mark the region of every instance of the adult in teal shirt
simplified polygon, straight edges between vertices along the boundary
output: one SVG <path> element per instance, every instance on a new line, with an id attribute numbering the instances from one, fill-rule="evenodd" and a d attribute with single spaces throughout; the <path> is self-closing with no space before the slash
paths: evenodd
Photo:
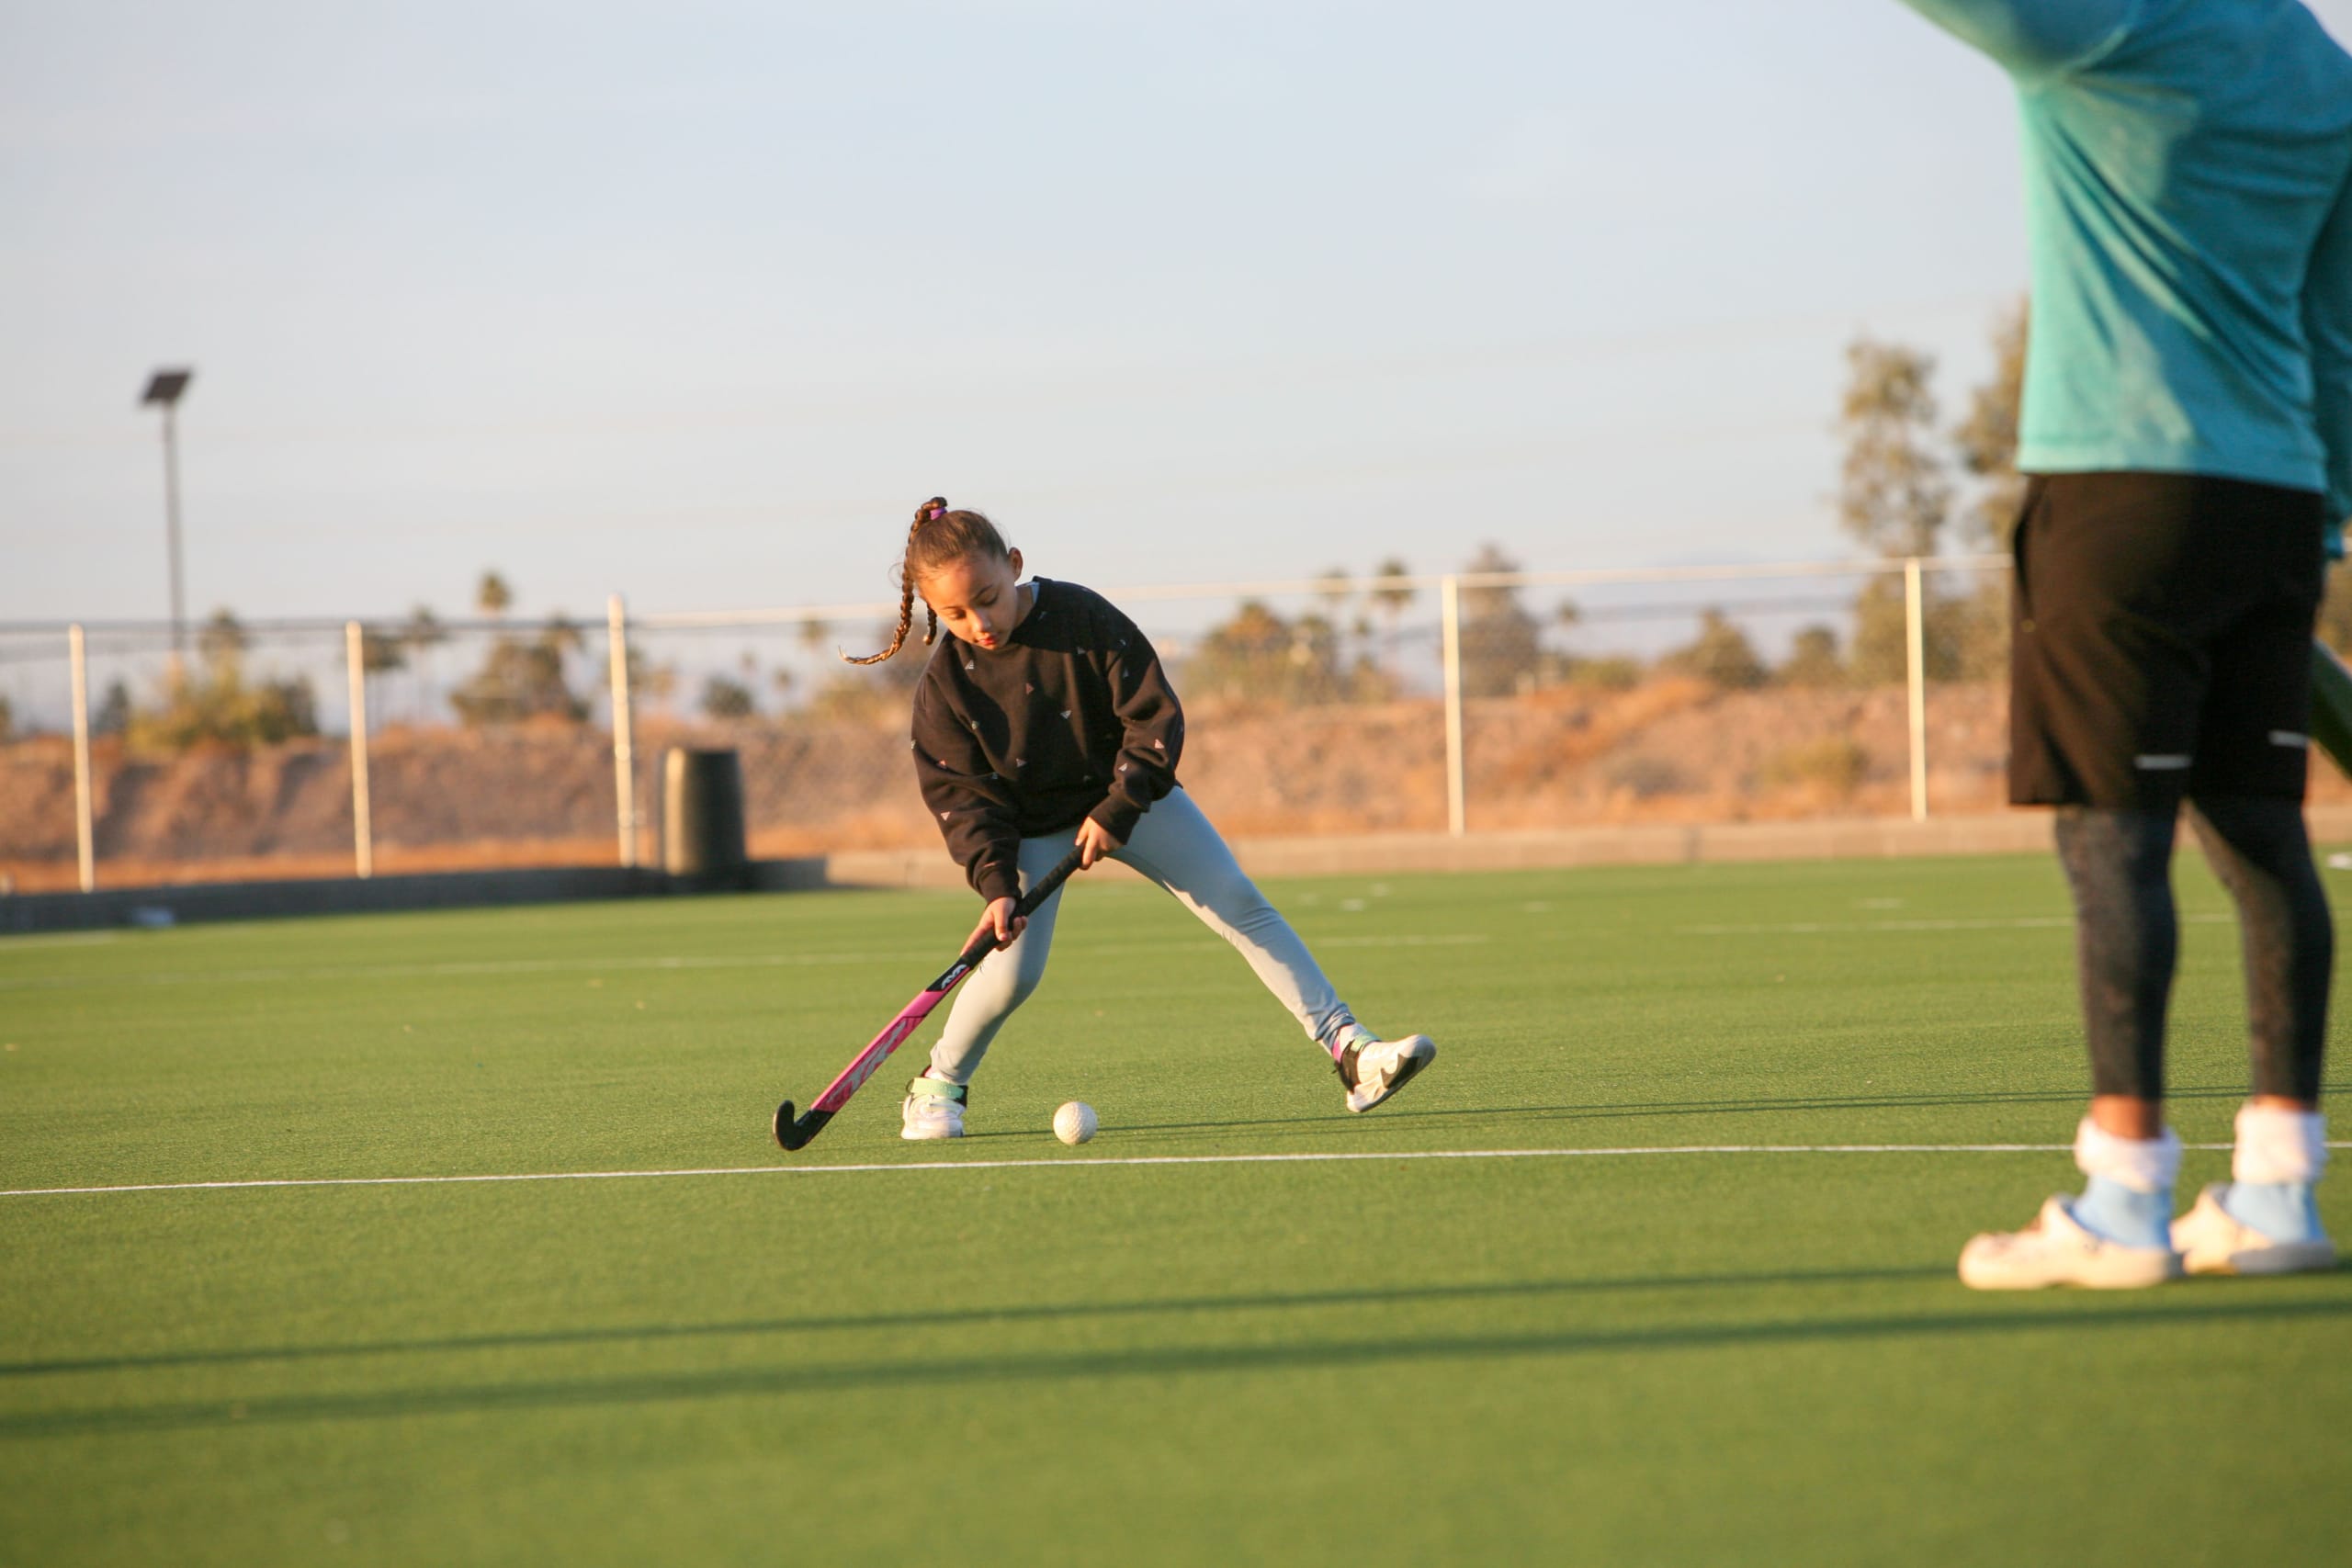
<path id="1" fill-rule="evenodd" d="M 2334 932 L 2301 820 L 2310 703 L 2309 643 L 2329 552 L 2352 510 L 2352 61 L 2297 0 L 1905 0 L 2007 70 L 2018 89 L 2025 161 L 2033 296 L 2018 466 L 2030 479 L 2018 531 L 2012 679 L 2011 800 L 2057 807 L 2056 840 L 2077 909 L 2078 958 L 2094 1093 L 2075 1141 L 2086 1190 L 2050 1200 L 2026 1230 L 1976 1236 L 1962 1253 L 1961 1278 L 1976 1288 L 2148 1285 L 2190 1272 L 2278 1272 L 2335 1266 L 2313 1193 L 2328 1155 L 2318 1101 Z M 2177 942 L 2168 861 L 2182 805 L 2241 912 L 2252 1029 L 2254 1094 L 2237 1114 L 2233 1181 L 2207 1189 L 2179 1221 L 2171 1214 L 2181 1145 L 2163 1120 L 2163 1033 Z"/>

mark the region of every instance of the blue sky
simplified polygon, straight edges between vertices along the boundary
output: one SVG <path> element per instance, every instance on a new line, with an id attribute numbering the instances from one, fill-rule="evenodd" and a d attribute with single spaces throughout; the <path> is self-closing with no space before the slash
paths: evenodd
<path id="1" fill-rule="evenodd" d="M 1363 571 L 1389 554 L 1439 571 L 1489 537 L 1542 569 L 1836 557 L 1833 415 L 1843 343 L 1863 329 L 1938 350 L 1948 409 L 1984 369 L 1984 328 L 2024 271 L 2008 90 L 1996 71 L 1890 0 L 1738 0 L 1676 5 L 701 5 L 44 4 L 0 2 L 0 619 L 161 615 L 166 604 L 155 427 L 133 404 L 150 367 L 197 367 L 182 421 L 190 603 L 254 615 L 462 610 L 481 568 L 503 570 L 530 610 L 591 612 L 615 589 L 646 610 L 876 599 L 907 515 L 932 491 L 989 509 L 1047 574 L 1105 584 Z M 2322 18 L 2352 37 L 2352 0 L 2321 0 Z"/>

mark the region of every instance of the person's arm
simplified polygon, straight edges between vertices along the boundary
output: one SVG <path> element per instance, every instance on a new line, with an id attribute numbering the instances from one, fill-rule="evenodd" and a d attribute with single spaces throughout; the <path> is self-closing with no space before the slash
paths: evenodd
<path id="1" fill-rule="evenodd" d="M 1124 844 L 1147 809 L 1172 791 L 1183 739 L 1183 719 L 1180 704 L 1151 644 L 1139 628 L 1114 610 L 1101 621 L 1102 643 L 1097 649 L 1124 735 L 1106 798 L 1088 815 L 1115 843 Z"/>
<path id="2" fill-rule="evenodd" d="M 2052 74 L 2087 63 L 2109 51 L 2136 20 L 2143 0 L 1901 0 L 1928 20 L 1993 58 L 2014 74 L 2028 77 Z"/>
<path id="3" fill-rule="evenodd" d="M 955 860 L 965 868 L 970 886 L 991 904 L 1019 897 L 1019 834 L 1008 791 L 989 764 L 977 739 L 926 678 L 916 693 L 912 732 L 914 757 L 922 796 Z"/>
<path id="4" fill-rule="evenodd" d="M 2352 182 L 2347 182 L 2324 226 L 2306 279 L 2303 316 L 2313 378 L 2315 423 L 2324 450 L 2330 554 L 2340 560 L 2344 554 L 2343 529 L 2352 518 Z"/>

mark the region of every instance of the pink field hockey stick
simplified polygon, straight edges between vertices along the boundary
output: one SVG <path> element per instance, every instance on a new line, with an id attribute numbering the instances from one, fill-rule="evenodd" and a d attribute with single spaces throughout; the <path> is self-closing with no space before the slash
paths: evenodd
<path id="1" fill-rule="evenodd" d="M 917 1031 L 935 1007 L 995 948 L 994 937 L 984 933 L 975 937 L 952 965 L 922 989 L 797 1118 L 793 1100 L 785 1100 L 775 1112 L 772 1127 L 776 1140 L 786 1150 L 796 1151 L 807 1145 L 900 1044 Z M 1018 899 L 1015 917 L 1026 917 L 1056 892 L 1080 865 L 1080 852 L 1075 848 Z"/>

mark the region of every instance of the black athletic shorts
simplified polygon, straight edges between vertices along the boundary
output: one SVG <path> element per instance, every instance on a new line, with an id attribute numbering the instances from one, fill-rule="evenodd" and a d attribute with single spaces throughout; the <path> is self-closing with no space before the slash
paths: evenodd
<path id="1" fill-rule="evenodd" d="M 2010 798 L 2015 805 L 2082 805 L 2103 808 L 2176 809 L 2183 796 L 2235 795 L 2301 799 L 2307 773 L 2312 638 L 2324 581 L 2324 499 L 2320 494 L 2224 479 L 2143 471 L 2041 476 L 2030 480 L 2014 545 Z"/>

